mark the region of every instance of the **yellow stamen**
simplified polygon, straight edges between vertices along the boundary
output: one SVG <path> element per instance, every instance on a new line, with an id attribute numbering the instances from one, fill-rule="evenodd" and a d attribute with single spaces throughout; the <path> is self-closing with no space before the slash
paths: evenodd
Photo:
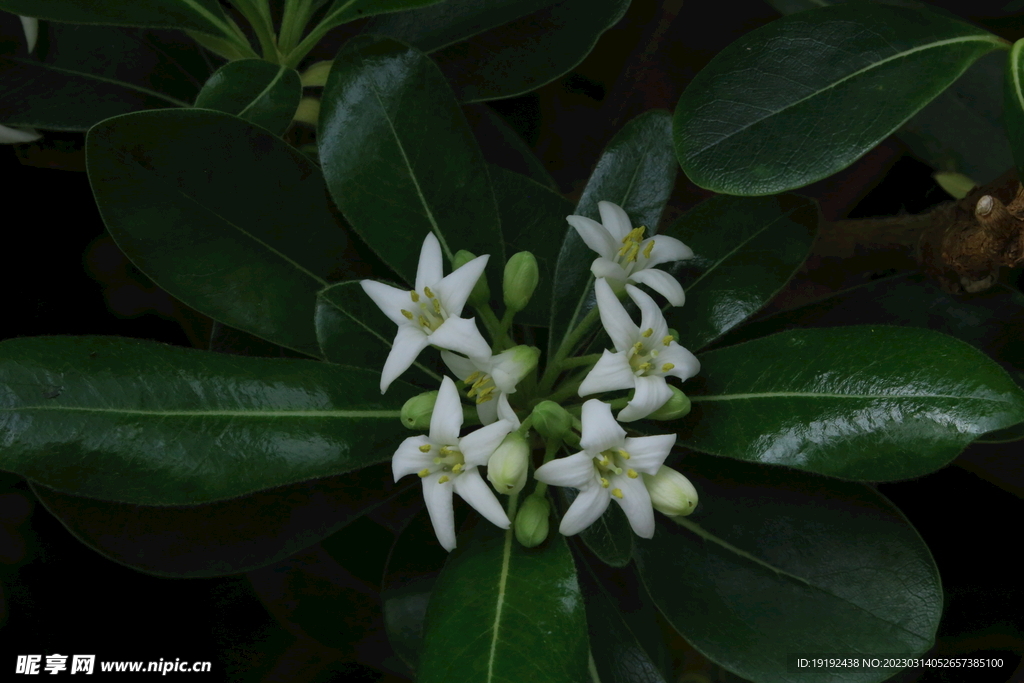
<path id="1" fill-rule="evenodd" d="M 413 314 L 411 312 L 404 309 L 401 309 L 401 314 L 402 312 L 403 316 L 410 320 L 414 318 Z"/>
<path id="2" fill-rule="evenodd" d="M 632 479 L 636 479 L 638 477 L 638 473 L 634 470 L 632 469 L 628 469 L 627 472 L 627 476 Z"/>
<path id="3" fill-rule="evenodd" d="M 674 337 L 671 335 L 666 335 L 663 339 L 662 341 L 663 345 L 668 346 L 674 341 Z"/>
<path id="4" fill-rule="evenodd" d="M 612 495 L 620 499 L 624 498 L 623 492 L 618 488 L 611 490 Z"/>
<path id="5" fill-rule="evenodd" d="M 419 447 L 420 452 L 426 453 L 430 452 L 430 451 L 432 447 L 430 444 L 424 444 Z"/>
<path id="6" fill-rule="evenodd" d="M 654 331 L 653 328 L 649 328 L 641 333 L 644 338 L 648 338 L 652 336 Z"/>
<path id="7" fill-rule="evenodd" d="M 674 364 L 670 363 L 664 363 L 661 369 L 662 372 L 667 372 L 671 370 L 675 367 Z"/>
<path id="8" fill-rule="evenodd" d="M 450 479 L 447 475 L 443 475 L 438 479 L 438 483 L 441 484 L 446 483 L 451 480 Z"/>
<path id="9" fill-rule="evenodd" d="M 430 472 L 429 468 L 425 468 L 418 472 L 418 476 L 421 478 L 425 478 L 425 477 L 429 476 Z"/>
<path id="10" fill-rule="evenodd" d="M 655 243 L 652 239 L 647 245 L 644 250 L 643 254 L 646 258 L 650 258 Z"/>
<path id="11" fill-rule="evenodd" d="M 430 288 L 425 286 L 423 290 L 427 297 L 432 299 L 435 295 L 434 294 L 431 290 Z"/>
<path id="12" fill-rule="evenodd" d="M 630 247 L 626 257 L 626 261 L 631 263 L 636 261 L 639 251 L 639 245 L 634 244 Z"/>
<path id="13" fill-rule="evenodd" d="M 451 454 L 453 449 L 452 449 L 448 446 L 444 446 L 440 448 L 440 453 L 442 457 L 446 457 Z"/>
<path id="14" fill-rule="evenodd" d="M 452 472 L 456 474 L 457 474 L 462 471 L 464 465 L 460 463 L 456 463 L 452 468 Z"/>
<path id="15" fill-rule="evenodd" d="M 489 394 L 486 395 L 482 395 L 477 398 L 476 402 L 479 406 L 479 404 L 484 403 L 493 399 L 493 395 Z"/>
<path id="16" fill-rule="evenodd" d="M 606 455 L 599 463 L 600 466 L 607 467 L 610 463 L 609 459 Z"/>
<path id="17" fill-rule="evenodd" d="M 652 366 L 650 362 L 646 362 L 641 364 L 636 368 L 642 372 L 645 372 L 651 369 Z"/>
<path id="18" fill-rule="evenodd" d="M 643 343 L 639 341 L 638 341 L 633 345 L 632 349 L 634 354 L 639 353 L 643 348 Z"/>
<path id="19" fill-rule="evenodd" d="M 435 313 L 436 313 L 440 314 L 441 310 L 440 300 L 436 299 L 433 299 L 433 306 Z"/>
<path id="20" fill-rule="evenodd" d="M 419 318 L 419 322 L 421 326 L 429 328 L 429 322 L 424 316 L 420 316 Z"/>
<path id="21" fill-rule="evenodd" d="M 618 453 L 623 459 L 627 459 L 627 461 L 631 457 L 629 453 L 623 449 L 618 449 Z"/>
<path id="22" fill-rule="evenodd" d="M 411 292 L 410 290 L 410 295 L 412 302 L 416 303 L 419 301 L 420 297 L 418 293 L 414 290 L 412 290 Z"/>
<path id="23" fill-rule="evenodd" d="M 610 484 L 608 480 L 607 479 L 602 477 L 600 480 L 601 486 L 604 488 L 608 488 Z"/>
<path id="24" fill-rule="evenodd" d="M 475 371 L 467 377 L 464 381 L 467 384 L 471 384 L 481 375 L 481 371 Z"/>

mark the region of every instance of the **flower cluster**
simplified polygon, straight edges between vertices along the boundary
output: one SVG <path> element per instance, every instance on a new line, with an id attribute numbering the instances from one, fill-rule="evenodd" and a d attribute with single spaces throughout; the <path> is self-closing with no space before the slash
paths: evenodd
<path id="1" fill-rule="evenodd" d="M 443 376 L 438 390 L 411 399 L 402 411 L 403 424 L 429 433 L 405 439 L 391 460 L 395 480 L 414 473 L 421 479 L 425 503 L 437 538 L 448 551 L 456 546 L 452 493 L 456 493 L 493 524 L 508 530 L 514 521 L 516 537 L 524 545 L 534 547 L 547 537 L 550 506 L 546 496 L 547 485 L 576 488 L 579 492 L 561 519 L 559 531 L 566 536 L 581 532 L 601 516 L 612 500 L 621 506 L 637 536 L 653 537 L 655 509 L 670 516 L 690 514 L 698 496 L 689 480 L 663 464 L 676 441 L 676 435 L 630 436 L 620 424 L 642 419 L 675 419 L 689 412 L 689 399 L 666 378 L 688 379 L 700 371 L 700 361 L 678 343 L 655 300 L 635 285 L 646 285 L 677 307 L 685 302 L 678 280 L 653 266 L 694 256 L 681 241 L 665 236 L 644 237 L 645 227 L 633 228 L 626 213 L 613 203 L 599 202 L 602 223 L 577 215 L 566 219 L 598 257 L 592 264 L 597 309 L 577 324 L 539 374 L 540 350 L 515 341 L 509 330 L 514 315 L 527 306 L 539 279 L 536 259 L 527 251 L 515 255 L 507 262 L 503 282 L 506 311 L 500 323 L 489 306 L 484 271 L 490 257 L 461 253 L 454 259 L 458 267 L 445 277 L 440 242 L 429 233 L 422 246 L 413 290 L 406 290 L 371 280 L 362 281 L 362 289 L 399 328 L 381 374 L 381 393 L 411 365 L 425 348 L 434 346 L 457 381 Z M 571 356 L 589 337 L 598 316 L 614 348 L 599 355 Z M 463 436 L 464 412 L 460 391 L 473 406 L 481 427 Z M 632 394 L 607 402 L 595 398 L 573 404 L 573 398 L 626 390 Z M 478 329 L 475 318 L 461 317 L 468 301 L 477 309 L 491 342 Z M 531 469 L 537 485 L 517 511 L 518 493 L 524 489 Z M 640 311 L 640 325 L 635 324 L 621 301 L 627 296 Z M 494 492 L 511 496 L 507 513 Z M 532 453 L 543 454 L 543 462 L 534 468 Z M 478 468 L 486 467 L 491 490 Z"/>

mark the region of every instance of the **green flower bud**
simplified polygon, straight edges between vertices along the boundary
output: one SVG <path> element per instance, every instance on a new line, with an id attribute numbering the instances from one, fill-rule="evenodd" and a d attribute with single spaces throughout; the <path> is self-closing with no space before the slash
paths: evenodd
<path id="1" fill-rule="evenodd" d="M 696 507 L 698 500 L 698 494 L 691 482 L 683 475 L 669 467 L 662 465 L 655 476 L 643 474 L 644 482 L 650 495 L 653 508 L 668 516 L 685 516 L 690 514 Z"/>
<path id="2" fill-rule="evenodd" d="M 553 401 L 545 400 L 538 404 L 532 411 L 532 426 L 540 434 L 547 439 L 561 439 L 570 429 L 572 425 L 572 416 L 563 408 Z"/>
<path id="3" fill-rule="evenodd" d="M 431 417 L 438 394 L 437 390 L 423 393 L 413 397 L 406 401 L 401 410 L 400 419 L 403 425 L 411 430 L 422 431 L 429 429 Z"/>
<path id="4" fill-rule="evenodd" d="M 473 289 L 467 301 L 475 307 L 483 306 L 488 304 L 490 299 L 490 292 L 485 272 L 478 280 Z M 476 256 L 470 252 L 465 250 L 460 250 L 455 255 L 453 259 L 453 270 L 457 269 L 476 258 Z"/>
<path id="5" fill-rule="evenodd" d="M 535 547 L 544 541 L 548 535 L 550 506 L 546 496 L 534 494 L 526 498 L 516 517 L 514 524 L 515 535 L 520 544 L 529 548 Z"/>
<path id="6" fill-rule="evenodd" d="M 529 462 L 530 448 L 525 438 L 514 430 L 506 437 L 490 457 L 487 464 L 487 477 L 497 492 L 509 495 L 515 494 L 522 490 L 525 485 Z"/>
<path id="7" fill-rule="evenodd" d="M 674 420 L 685 416 L 691 411 L 691 403 L 689 398 L 678 388 L 670 385 L 669 387 L 672 393 L 671 397 L 663 406 L 647 416 L 647 419 L 660 420 Z"/>
<path id="8" fill-rule="evenodd" d="M 504 303 L 507 308 L 517 312 L 523 310 L 529 302 L 535 290 L 539 280 L 539 273 L 537 261 L 531 252 L 525 251 L 514 254 L 508 261 L 504 269 L 503 287 Z"/>

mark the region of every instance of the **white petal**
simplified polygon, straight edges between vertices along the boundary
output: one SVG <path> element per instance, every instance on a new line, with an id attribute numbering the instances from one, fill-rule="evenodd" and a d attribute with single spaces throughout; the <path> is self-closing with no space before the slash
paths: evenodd
<path id="1" fill-rule="evenodd" d="M 626 292 L 641 311 L 641 322 L 640 329 L 645 332 L 649 329 L 653 330 L 651 339 L 660 345 L 668 332 L 668 327 L 660 308 L 652 298 L 641 290 L 630 285 L 625 285 Z"/>
<path id="2" fill-rule="evenodd" d="M 428 336 L 416 325 L 401 325 L 398 329 L 390 352 L 385 362 L 381 377 L 381 394 L 385 393 L 390 384 L 413 364 L 421 351 L 429 345 Z"/>
<path id="3" fill-rule="evenodd" d="M 459 316 L 463 309 L 468 298 L 477 282 L 482 275 L 489 259 L 489 255 L 482 255 L 470 261 L 454 271 L 437 283 L 436 288 L 436 294 L 440 298 L 442 306 L 449 316 Z"/>
<path id="4" fill-rule="evenodd" d="M 623 449 L 631 455 L 627 465 L 637 471 L 655 476 L 667 457 L 677 438 L 675 434 L 628 438 L 625 439 Z"/>
<path id="5" fill-rule="evenodd" d="M 588 527 L 604 513 L 608 506 L 611 496 L 609 490 L 598 485 L 593 485 L 582 490 L 567 510 L 560 523 L 559 531 L 564 535 L 569 536 L 578 533 Z"/>
<path id="6" fill-rule="evenodd" d="M 654 242 L 650 258 L 646 259 L 643 267 L 648 268 L 668 262 L 690 259 L 694 257 L 694 251 L 676 238 L 663 235 L 659 235 L 644 241 L 641 245 L 640 252 L 643 253 L 649 241 Z"/>
<path id="7" fill-rule="evenodd" d="M 431 445 L 426 436 L 416 436 L 405 439 L 394 454 L 392 461 L 392 469 L 395 482 L 401 478 L 410 474 L 419 472 L 433 464 L 434 453 L 424 453 L 418 449 L 424 445 Z"/>
<path id="8" fill-rule="evenodd" d="M 459 435 L 463 422 L 462 408 L 458 393 L 454 383 L 449 377 L 445 376 L 442 381 L 431 418 L 429 431 L 430 441 L 436 444 L 454 446 L 459 443 Z"/>
<path id="9" fill-rule="evenodd" d="M 480 369 L 477 363 L 469 359 L 446 350 L 442 350 L 440 353 L 442 359 L 450 370 L 459 380 L 463 380 L 474 372 Z"/>
<path id="10" fill-rule="evenodd" d="M 612 417 L 610 405 L 596 399 L 590 399 L 583 404 L 581 419 L 582 424 L 580 444 L 582 448 L 592 455 L 596 455 L 604 450 L 621 447 L 626 434 L 625 430 Z"/>
<path id="11" fill-rule="evenodd" d="M 658 363 L 662 366 L 666 363 L 672 363 L 675 367 L 665 373 L 666 375 L 673 376 L 685 381 L 699 373 L 701 365 L 698 359 L 688 350 L 675 342 L 671 342 L 668 347 L 664 348 L 661 352 L 658 358 Z"/>
<path id="12" fill-rule="evenodd" d="M 591 265 L 591 271 L 595 278 L 604 278 L 613 283 L 617 283 L 619 287 L 627 281 L 628 276 L 626 270 L 619 264 L 611 260 L 604 258 L 596 258 Z"/>
<path id="13" fill-rule="evenodd" d="M 629 281 L 646 285 L 663 296 L 674 306 L 682 306 L 685 302 L 684 290 L 678 280 L 668 273 L 657 269 L 645 269 L 636 271 L 629 276 Z"/>
<path id="14" fill-rule="evenodd" d="M 565 218 L 577 232 L 586 245 L 605 259 L 613 259 L 619 248 L 618 243 L 601 224 L 583 216 L 572 215 Z"/>
<path id="15" fill-rule="evenodd" d="M 596 474 L 593 457 L 584 451 L 569 456 L 552 460 L 542 465 L 535 470 L 534 476 L 537 480 L 554 486 L 584 489 L 594 484 L 596 480 Z"/>
<path id="16" fill-rule="evenodd" d="M 428 336 L 429 343 L 443 349 L 454 351 L 470 357 L 481 358 L 486 358 L 490 356 L 491 350 L 490 346 L 482 336 L 475 324 L 475 319 L 469 319 L 450 317 Z"/>
<path id="17" fill-rule="evenodd" d="M 455 492 L 489 521 L 502 529 L 510 528 L 510 522 L 504 510 L 492 491 L 483 480 L 476 468 L 471 468 L 458 475 L 454 481 Z"/>
<path id="18" fill-rule="evenodd" d="M 624 389 L 632 389 L 635 384 L 635 377 L 624 352 L 613 353 L 605 349 L 601 357 L 582 382 L 577 394 L 582 397 L 601 392 Z"/>
<path id="19" fill-rule="evenodd" d="M 456 539 L 454 527 L 454 514 L 452 496 L 454 484 L 450 481 L 443 484 L 437 483 L 442 473 L 437 473 L 422 479 L 423 494 L 426 507 L 434 530 L 439 542 L 448 552 L 456 547 Z"/>
<path id="20" fill-rule="evenodd" d="M 642 538 L 649 538 L 653 537 L 655 526 L 652 503 L 648 492 L 641 478 L 631 479 L 621 474 L 612 478 L 611 488 L 618 488 L 623 494 L 622 498 L 615 496 L 614 500 L 619 504 L 625 513 L 634 532 Z"/>
<path id="21" fill-rule="evenodd" d="M 459 440 L 458 446 L 465 459 L 467 466 L 480 466 L 485 465 L 490 457 L 512 429 L 512 424 L 503 420 L 483 427 Z"/>
<path id="22" fill-rule="evenodd" d="M 625 238 L 632 229 L 631 221 L 625 211 L 619 206 L 613 203 L 605 201 L 599 201 L 598 208 L 601 216 L 601 220 L 604 227 L 613 238 L 619 243 Z"/>
<path id="23" fill-rule="evenodd" d="M 617 419 L 622 422 L 628 422 L 644 418 L 663 406 L 673 395 L 663 376 L 653 375 L 648 375 L 636 378 L 636 390 L 633 398 L 622 411 L 618 414 Z"/>
<path id="24" fill-rule="evenodd" d="M 512 426 L 512 430 L 516 430 L 520 428 L 521 423 L 516 414 L 510 405 L 506 394 L 502 393 L 497 400 L 497 415 L 499 419 L 509 422 Z"/>
<path id="25" fill-rule="evenodd" d="M 422 294 L 424 286 L 434 288 L 443 279 L 443 266 L 442 255 L 439 241 L 433 233 L 429 232 L 426 237 L 421 248 L 415 282 L 415 289 Z"/>
<path id="26" fill-rule="evenodd" d="M 24 16 L 19 16 L 26 39 L 28 52 L 32 53 L 37 42 L 38 32 L 38 19 Z"/>
<path id="27" fill-rule="evenodd" d="M 597 279 L 594 286 L 596 298 L 602 323 L 618 352 L 627 351 L 639 337 L 639 330 L 630 318 L 609 284 L 605 279 Z"/>
<path id="28" fill-rule="evenodd" d="M 30 128 L 19 129 L 0 125 L 0 143 L 5 144 L 11 144 L 31 142 L 42 137 L 38 132 Z"/>
<path id="29" fill-rule="evenodd" d="M 498 421 L 498 405 L 492 394 L 492 399 L 487 401 L 476 404 L 478 417 L 482 425 L 490 425 Z"/>
<path id="30" fill-rule="evenodd" d="M 362 280 L 360 284 L 363 290 L 374 302 L 387 317 L 400 326 L 409 324 L 410 320 L 402 314 L 401 310 L 407 310 L 411 313 L 415 313 L 409 291 L 399 289 L 395 287 L 371 280 Z"/>

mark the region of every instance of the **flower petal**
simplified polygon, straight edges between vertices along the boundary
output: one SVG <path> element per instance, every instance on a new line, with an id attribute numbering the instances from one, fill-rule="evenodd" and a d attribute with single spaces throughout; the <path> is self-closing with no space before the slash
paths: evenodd
<path id="1" fill-rule="evenodd" d="M 692 249 L 676 238 L 664 235 L 658 235 L 644 241 L 640 248 L 641 253 L 646 249 L 648 240 L 654 242 L 650 257 L 644 261 L 643 268 L 650 268 L 663 263 L 694 258 Z"/>
<path id="2" fill-rule="evenodd" d="M 455 492 L 486 519 L 500 528 L 507 529 L 511 526 L 506 513 L 492 491 L 483 480 L 476 468 L 471 468 L 455 477 L 454 482 Z"/>
<path id="3" fill-rule="evenodd" d="M 371 280 L 362 280 L 360 284 L 365 293 L 369 296 L 383 313 L 393 322 L 401 326 L 409 324 L 410 320 L 400 312 L 404 309 L 413 314 L 413 306 L 409 292 L 383 283 Z"/>
<path id="4" fill-rule="evenodd" d="M 576 230 L 580 237 L 589 248 L 605 259 L 613 259 L 618 250 L 618 243 L 600 223 L 583 216 L 572 215 L 566 217 L 567 222 Z"/>
<path id="5" fill-rule="evenodd" d="M 421 248 L 415 281 L 415 289 L 419 292 L 423 292 L 424 287 L 435 287 L 443 279 L 443 265 L 441 249 L 439 241 L 431 231 L 425 238 Z"/>
<path id="6" fill-rule="evenodd" d="M 588 527 L 604 513 L 608 506 L 611 496 L 609 490 L 598 485 L 593 485 L 582 490 L 567 510 L 560 523 L 559 530 L 563 535 L 569 536 L 578 533 Z"/>
<path id="7" fill-rule="evenodd" d="M 13 144 L 30 142 L 38 139 L 43 136 L 31 128 L 14 128 L 0 125 L 0 143 L 5 144 Z"/>
<path id="8" fill-rule="evenodd" d="M 621 447 L 626 434 L 625 430 L 612 417 L 610 405 L 596 399 L 590 399 L 583 404 L 581 419 L 582 424 L 580 444 L 582 448 L 593 456 L 607 449 Z"/>
<path id="9" fill-rule="evenodd" d="M 440 299 L 442 306 L 449 316 L 456 317 L 460 315 L 474 287 L 481 276 L 489 259 L 489 255 L 482 255 L 468 262 L 445 277 L 436 284 L 437 295 Z"/>
<path id="10" fill-rule="evenodd" d="M 453 489 L 453 483 L 449 481 L 443 484 L 437 482 L 443 474 L 439 472 L 422 479 L 422 484 L 424 500 L 433 528 L 440 544 L 449 552 L 456 547 L 456 538 L 454 526 L 454 514 L 452 497 Z"/>
<path id="11" fill-rule="evenodd" d="M 433 464 L 434 452 L 423 453 L 419 446 L 431 445 L 427 437 L 423 435 L 406 438 L 396 451 L 392 459 L 392 469 L 395 482 L 401 478 L 410 474 L 419 472 Z"/>
<path id="12" fill-rule="evenodd" d="M 635 384 L 635 377 L 624 352 L 613 353 L 605 349 L 602 356 L 584 379 L 579 388 L 578 395 L 582 397 L 601 392 L 624 389 L 632 389 Z"/>
<path id="13" fill-rule="evenodd" d="M 469 319 L 450 317 L 428 336 L 429 343 L 443 349 L 457 352 L 467 356 L 478 358 L 485 358 L 490 356 L 491 350 L 490 346 L 482 336 L 477 327 L 473 318 Z"/>
<path id="14" fill-rule="evenodd" d="M 517 430 L 522 425 L 515 412 L 510 405 L 506 394 L 502 393 L 497 400 L 497 415 L 499 419 L 509 422 L 512 426 L 512 430 Z"/>
<path id="15" fill-rule="evenodd" d="M 656 475 L 676 441 L 678 435 L 672 434 L 660 435 L 626 438 L 622 448 L 631 456 L 628 462 L 629 466 L 636 471 L 652 475 Z"/>
<path id="16" fill-rule="evenodd" d="M 413 364 L 421 351 L 429 345 L 428 336 L 416 325 L 401 325 L 398 329 L 390 352 L 383 366 L 380 386 L 382 394 L 385 393 L 390 384 Z"/>
<path id="17" fill-rule="evenodd" d="M 618 415 L 617 419 L 621 422 L 628 422 L 644 418 L 663 406 L 673 395 L 663 376 L 653 375 L 636 377 L 636 390 L 633 398 Z"/>
<path id="18" fill-rule="evenodd" d="M 668 347 L 662 350 L 659 356 L 658 360 L 660 364 L 669 363 L 674 364 L 673 368 L 664 374 L 676 377 L 684 381 L 694 376 L 700 372 L 701 365 L 698 359 L 688 350 L 675 342 L 671 342 Z"/>
<path id="19" fill-rule="evenodd" d="M 668 327 L 660 308 L 656 302 L 646 293 L 634 286 L 626 285 L 625 289 L 628 295 L 641 310 L 641 322 L 640 329 L 645 332 L 649 329 L 653 330 L 651 340 L 657 344 L 661 344 L 664 338 L 668 333 Z"/>
<path id="20" fill-rule="evenodd" d="M 644 284 L 665 297 L 672 306 L 682 306 L 685 302 L 685 293 L 679 281 L 667 272 L 656 269 L 644 269 L 633 272 L 629 277 L 629 281 Z"/>
<path id="21" fill-rule="evenodd" d="M 23 16 L 19 16 L 26 39 L 28 53 L 32 53 L 37 42 L 38 34 L 38 18 Z"/>
<path id="22" fill-rule="evenodd" d="M 459 442 L 459 435 L 463 422 L 462 408 L 457 389 L 450 377 L 445 376 L 442 381 L 431 418 L 429 434 L 431 442 L 438 445 L 456 446 Z"/>
<path id="23" fill-rule="evenodd" d="M 478 417 L 482 425 L 490 425 L 498 421 L 498 404 L 493 394 L 491 400 L 486 401 L 476 404 Z"/>
<path id="24" fill-rule="evenodd" d="M 484 466 L 493 453 L 512 429 L 511 423 L 500 420 L 483 427 L 459 440 L 458 446 L 468 466 Z"/>
<path id="25" fill-rule="evenodd" d="M 620 490 L 622 497 L 613 496 L 614 500 L 619 504 L 625 513 L 634 532 L 642 538 L 649 538 L 653 537 L 655 526 L 652 503 L 649 494 L 641 478 L 631 479 L 622 475 L 612 477 L 611 488 Z"/>
<path id="26" fill-rule="evenodd" d="M 552 460 L 535 469 L 534 478 L 549 485 L 582 489 L 594 485 L 596 481 L 596 474 L 593 457 L 584 451 L 569 456 Z"/>
<path id="27" fill-rule="evenodd" d="M 627 281 L 628 276 L 626 271 L 620 264 L 608 259 L 599 257 L 592 262 L 591 271 L 595 278 L 603 278 L 607 279 L 612 283 L 619 283 L 619 287 Z"/>
<path id="28" fill-rule="evenodd" d="M 442 359 L 450 370 L 459 380 L 463 380 L 474 372 L 480 369 L 477 363 L 469 359 L 446 350 L 441 350 L 440 354 Z"/>
<path id="29" fill-rule="evenodd" d="M 598 207 L 601 217 L 602 224 L 609 234 L 615 239 L 616 243 L 621 243 L 623 239 L 627 236 L 632 229 L 631 221 L 625 211 L 619 206 L 613 203 L 605 201 L 598 201 Z"/>
<path id="30" fill-rule="evenodd" d="M 609 284 L 605 279 L 597 279 L 594 286 L 596 298 L 602 323 L 618 352 L 627 351 L 639 337 L 639 330 L 630 318 Z"/>

